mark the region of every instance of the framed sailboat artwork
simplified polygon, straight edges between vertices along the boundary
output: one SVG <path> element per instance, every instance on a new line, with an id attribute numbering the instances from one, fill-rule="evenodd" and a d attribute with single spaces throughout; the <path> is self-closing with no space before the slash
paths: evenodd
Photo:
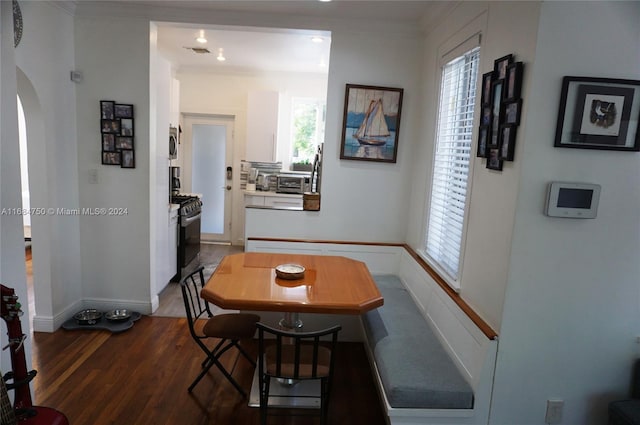
<path id="1" fill-rule="evenodd" d="M 396 163 L 398 142 L 403 94 L 403 88 L 383 87 L 347 84 L 346 88 L 340 159 L 372 161 Z"/>

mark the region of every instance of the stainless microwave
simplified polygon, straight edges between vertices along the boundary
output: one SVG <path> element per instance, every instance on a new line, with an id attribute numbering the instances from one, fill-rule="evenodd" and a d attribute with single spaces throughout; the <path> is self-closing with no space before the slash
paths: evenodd
<path id="1" fill-rule="evenodd" d="M 169 130 L 169 159 L 177 159 L 178 153 L 178 129 L 174 127 L 170 127 Z"/>
<path id="2" fill-rule="evenodd" d="M 277 178 L 276 193 L 285 193 L 302 194 L 310 190 L 310 176 L 286 175 L 278 175 Z"/>

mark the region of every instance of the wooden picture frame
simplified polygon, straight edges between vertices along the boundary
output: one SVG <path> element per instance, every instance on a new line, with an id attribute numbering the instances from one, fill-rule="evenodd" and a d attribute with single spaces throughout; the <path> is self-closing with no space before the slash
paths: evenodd
<path id="1" fill-rule="evenodd" d="M 340 153 L 340 159 L 372 161 L 395 163 L 397 158 L 403 92 L 402 88 L 383 87 L 352 84 L 346 84 L 342 134 Z"/>
<path id="2" fill-rule="evenodd" d="M 554 146 L 559 147 L 589 149 L 629 151 L 640 151 L 640 133 L 638 129 L 638 123 L 640 119 L 640 81 L 633 80 L 566 76 L 563 79 Z"/>

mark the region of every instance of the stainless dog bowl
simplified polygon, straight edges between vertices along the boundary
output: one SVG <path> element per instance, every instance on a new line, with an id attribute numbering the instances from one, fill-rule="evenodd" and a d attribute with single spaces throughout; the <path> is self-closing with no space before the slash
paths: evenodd
<path id="1" fill-rule="evenodd" d="M 128 319 L 131 317 L 131 313 L 129 310 L 125 309 L 117 309 L 106 312 L 105 315 L 106 319 L 112 321 L 123 321 Z"/>
<path id="2" fill-rule="evenodd" d="M 74 317 L 78 324 L 83 325 L 93 325 L 100 321 L 103 314 L 95 309 L 85 309 L 75 314 Z"/>

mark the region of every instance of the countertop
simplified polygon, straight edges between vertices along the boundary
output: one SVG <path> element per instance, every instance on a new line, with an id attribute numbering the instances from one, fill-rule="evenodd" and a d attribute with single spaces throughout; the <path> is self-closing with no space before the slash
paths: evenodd
<path id="1" fill-rule="evenodd" d="M 279 193 L 272 191 L 254 191 L 244 190 L 244 195 L 257 196 L 279 197 L 283 197 L 296 198 L 300 199 L 302 198 L 302 194 Z"/>

